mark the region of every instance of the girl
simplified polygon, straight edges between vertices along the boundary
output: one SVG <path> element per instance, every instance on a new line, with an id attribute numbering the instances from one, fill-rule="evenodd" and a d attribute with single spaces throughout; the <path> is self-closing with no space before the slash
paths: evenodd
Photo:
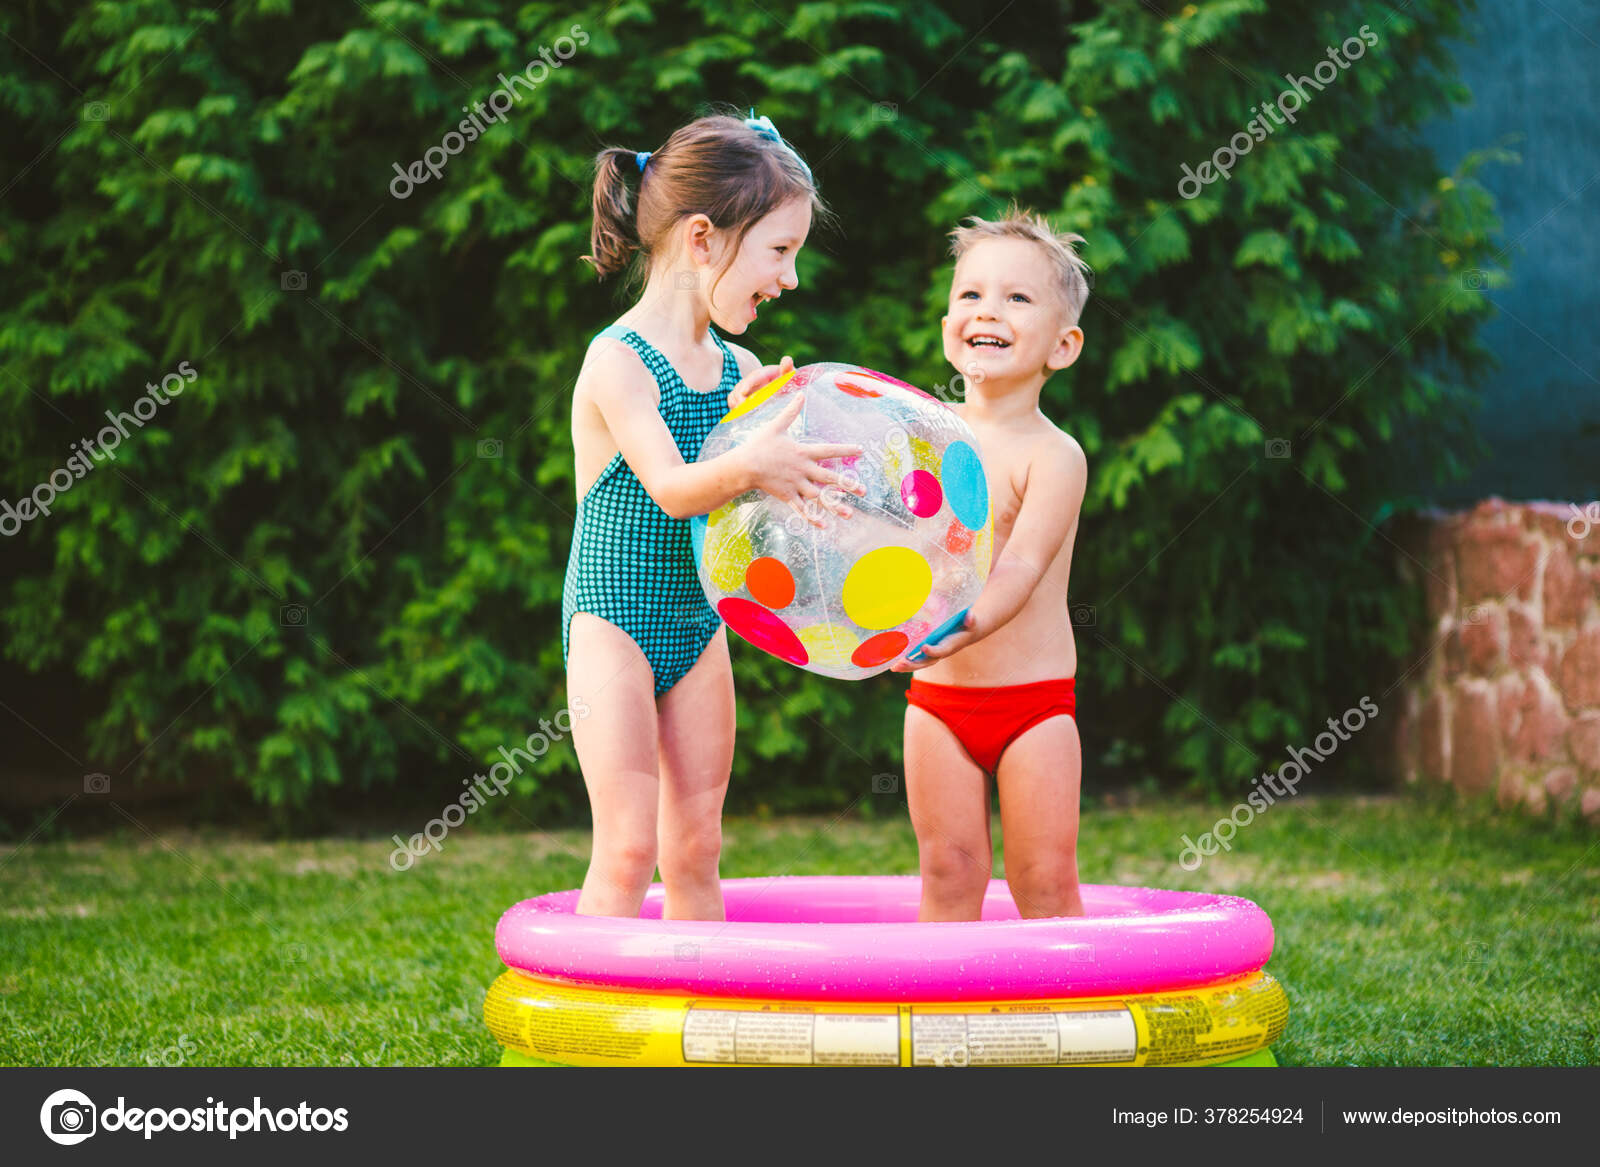
<path id="1" fill-rule="evenodd" d="M 639 301 L 591 342 L 575 388 L 572 427 L 579 503 L 562 603 L 569 704 L 585 702 L 590 715 L 574 722 L 573 738 L 593 810 L 593 852 L 576 911 L 583 914 L 637 917 L 657 863 L 665 886 L 664 918 L 723 920 L 719 871 L 721 813 L 731 769 L 735 722 L 732 674 L 725 634 L 698 581 L 687 520 L 755 488 L 797 506 L 812 499 L 844 516 L 851 510 L 822 488 L 844 483 L 823 461 L 861 452 L 855 445 L 799 445 L 784 432 L 802 406 L 802 394 L 743 447 L 701 464 L 692 459 L 731 401 L 793 368 L 790 358 L 766 368 L 746 349 L 728 345 L 709 325 L 740 335 L 757 316 L 759 304 L 797 286 L 796 256 L 808 233 L 814 208 L 825 213 L 808 168 L 767 119 L 709 116 L 678 129 L 654 154 L 609 147 L 597 156 L 590 262 L 602 278 L 621 271 L 635 254 L 645 285 Z"/>

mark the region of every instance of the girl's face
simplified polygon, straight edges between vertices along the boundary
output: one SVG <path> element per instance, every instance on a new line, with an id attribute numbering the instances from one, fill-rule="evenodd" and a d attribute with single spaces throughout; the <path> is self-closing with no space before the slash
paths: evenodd
<path id="1" fill-rule="evenodd" d="M 709 305 L 711 319 L 723 333 L 741 335 L 757 317 L 759 304 L 798 286 L 796 257 L 808 234 L 812 216 L 810 198 L 797 197 L 783 203 L 755 223 L 746 234 L 736 256 L 723 269 L 715 262 L 703 276 L 711 290 Z M 723 234 L 723 250 L 732 244 L 732 232 Z"/>

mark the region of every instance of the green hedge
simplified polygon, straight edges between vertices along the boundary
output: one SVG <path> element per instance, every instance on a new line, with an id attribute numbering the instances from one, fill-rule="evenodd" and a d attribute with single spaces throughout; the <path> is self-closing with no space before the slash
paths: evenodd
<path id="1" fill-rule="evenodd" d="M 587 339 L 624 305 L 585 269 L 588 162 L 602 143 L 648 149 L 713 100 L 755 105 L 806 153 L 843 225 L 802 254 L 802 284 L 746 338 L 761 356 L 860 360 L 929 387 L 948 384 L 936 328 L 948 281 L 945 230 L 1016 197 L 1086 235 L 1097 276 L 1083 360 L 1048 385 L 1046 410 L 1083 442 L 1092 476 L 1073 575 L 1074 601 L 1095 609 L 1079 636 L 1089 783 L 1143 775 L 1226 790 L 1398 672 L 1407 601 L 1367 523 L 1392 502 L 1388 468 L 1402 460 L 1452 474 L 1474 450 L 1467 376 L 1488 357 L 1473 336 L 1488 307 L 1469 271 L 1493 268 L 1493 203 L 1467 170 L 1447 179 L 1412 130 L 1464 98 L 1444 48 L 1463 20 L 1450 0 L 1407 6 L 1218 0 L 1164 15 L 1136 4 L 810 3 L 291 5 L 41 1 L 0 13 L 0 94 L 14 145 L 0 213 L 0 497 L 15 503 L 184 360 L 198 375 L 115 452 L 0 544 L 5 704 L 93 768 L 251 793 L 286 819 L 344 789 L 453 789 L 564 704 L 557 614 L 574 502 L 568 396 Z M 902 681 L 827 683 L 736 647 L 741 732 L 732 806 L 833 808 L 871 803 L 871 775 L 897 769 Z M 1380 42 L 1194 199 L 1177 183 L 1251 121 L 1252 110 L 1366 24 Z M 389 184 L 483 99 L 577 24 L 586 41 L 434 177 L 397 199 Z M 586 808 L 572 751 L 558 748 L 518 781 L 524 810 L 549 819 Z"/>

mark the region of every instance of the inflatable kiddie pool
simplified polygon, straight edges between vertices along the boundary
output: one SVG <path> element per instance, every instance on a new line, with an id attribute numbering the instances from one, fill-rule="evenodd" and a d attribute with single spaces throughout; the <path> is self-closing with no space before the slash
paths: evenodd
<path id="1" fill-rule="evenodd" d="M 576 889 L 525 900 L 505 912 L 496 931 L 496 947 L 507 968 L 485 998 L 485 1021 L 504 1049 L 503 1065 L 1158 1065 L 1273 1064 L 1269 1048 L 1287 1022 L 1287 998 L 1280 984 L 1263 970 L 1274 944 L 1270 920 L 1255 903 L 1232 896 L 1098 885 L 1083 886 L 1084 918 L 1020 919 L 1004 881 L 991 881 L 978 923 L 918 923 L 919 880 L 915 877 L 777 877 L 723 881 L 726 922 L 661 920 L 661 885 L 653 885 L 638 919 L 576 915 Z"/>

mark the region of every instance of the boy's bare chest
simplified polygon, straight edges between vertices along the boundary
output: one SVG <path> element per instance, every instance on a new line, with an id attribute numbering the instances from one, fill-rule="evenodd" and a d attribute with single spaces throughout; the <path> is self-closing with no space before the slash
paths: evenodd
<path id="1" fill-rule="evenodd" d="M 1022 499 L 1007 473 L 997 483 L 992 477 L 989 481 L 993 511 L 993 526 L 997 553 L 1010 534 L 1021 508 Z"/>
<path id="2" fill-rule="evenodd" d="M 990 496 L 996 556 L 1010 534 L 1020 511 L 1026 486 L 1027 462 L 1025 451 L 1015 443 L 991 441 L 982 447 L 986 478 Z"/>
<path id="3" fill-rule="evenodd" d="M 1025 490 L 1031 443 L 1013 434 L 1008 434 L 986 426 L 972 426 L 974 435 L 977 439 L 990 496 L 996 557 L 1011 531 L 1020 511 Z"/>

